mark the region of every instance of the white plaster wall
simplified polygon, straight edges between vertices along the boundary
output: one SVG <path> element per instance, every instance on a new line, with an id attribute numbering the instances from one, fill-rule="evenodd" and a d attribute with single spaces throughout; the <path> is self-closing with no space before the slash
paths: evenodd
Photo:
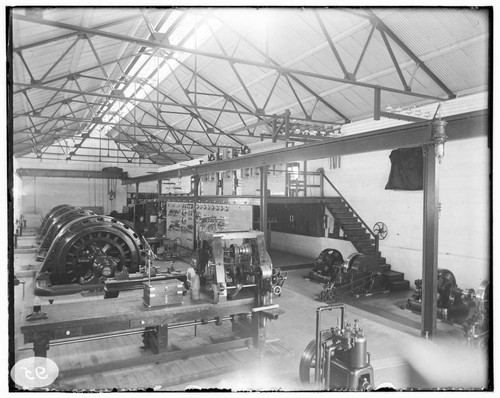
<path id="1" fill-rule="evenodd" d="M 43 215 L 58 204 L 68 204 L 78 206 L 103 206 L 105 215 L 114 210 L 121 212 L 126 204 L 127 192 L 135 192 L 135 185 L 123 186 L 119 180 L 116 186 L 116 199 L 111 203 L 107 194 L 107 179 L 68 178 L 50 177 L 22 177 L 22 202 L 21 209 L 22 213 L 37 213 Z M 113 166 L 108 163 L 94 163 L 71 161 L 67 162 L 61 161 L 40 160 L 17 158 L 15 168 L 63 169 L 76 170 L 101 170 L 105 167 Z M 149 165 L 131 166 L 119 164 L 119 167 L 128 172 L 130 177 L 138 176 L 151 172 L 157 171 L 158 167 Z M 157 192 L 157 181 L 140 184 L 140 192 Z"/>
<path id="2" fill-rule="evenodd" d="M 306 257 L 317 258 L 322 251 L 329 248 L 335 249 L 339 251 L 345 259 L 351 254 L 357 252 L 356 250 L 350 241 L 326 238 L 322 238 L 271 231 L 271 248 L 277 250 L 284 251 Z"/>
<path id="3" fill-rule="evenodd" d="M 476 288 L 482 280 L 489 277 L 490 249 L 490 221 L 489 153 L 486 137 L 446 142 L 446 156 L 438 169 L 440 184 L 440 201 L 442 205 L 439 229 L 439 238 L 438 267 L 450 269 L 455 275 L 459 286 L 463 288 Z M 389 150 L 363 154 L 343 156 L 340 169 L 328 170 L 328 160 L 308 161 L 308 169 L 313 170 L 322 166 L 329 177 L 369 226 L 373 226 L 377 221 L 383 221 L 388 227 L 389 234 L 386 239 L 380 242 L 380 250 L 393 269 L 405 273 L 405 277 L 413 284 L 414 280 L 422 277 L 423 191 L 393 191 L 384 189 L 390 172 Z M 326 194 L 333 194 L 333 190 L 325 189 Z"/>

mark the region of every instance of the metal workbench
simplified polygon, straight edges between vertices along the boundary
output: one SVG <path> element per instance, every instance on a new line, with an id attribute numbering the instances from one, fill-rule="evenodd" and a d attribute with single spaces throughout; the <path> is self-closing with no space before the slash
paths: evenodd
<path id="1" fill-rule="evenodd" d="M 262 352 L 265 341 L 265 318 L 276 319 L 280 311 L 276 309 L 277 305 L 256 308 L 256 298 L 245 298 L 212 304 L 206 295 L 202 294 L 200 300 L 192 301 L 189 296 L 184 296 L 184 304 L 171 307 L 159 307 L 149 308 L 144 305 L 139 292 L 138 294 L 124 298 L 86 301 L 75 303 L 55 304 L 44 306 L 43 310 L 47 315 L 47 319 L 38 319 L 24 322 L 21 328 L 25 343 L 33 343 L 34 355 L 46 357 L 50 344 L 60 344 L 111 337 L 123 334 L 144 333 L 144 343 L 146 347 L 152 349 L 155 354 L 166 353 L 168 344 L 168 329 L 210 323 L 220 324 L 224 319 L 233 322 L 233 326 L 240 325 L 239 319 L 250 320 L 246 326 L 247 334 L 238 340 L 212 344 L 204 350 L 197 350 L 195 355 L 227 349 L 225 345 L 232 347 L 250 345 Z M 186 352 L 182 356 L 188 356 L 191 354 Z M 172 358 L 179 357 L 174 352 Z M 245 329 L 245 321 L 241 326 Z"/>

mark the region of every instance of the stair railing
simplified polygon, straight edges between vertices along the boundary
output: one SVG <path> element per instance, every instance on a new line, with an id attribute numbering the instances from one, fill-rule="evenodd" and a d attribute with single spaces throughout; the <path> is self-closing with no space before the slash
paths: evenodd
<path id="1" fill-rule="evenodd" d="M 322 169 L 320 172 L 322 180 L 326 181 L 336 192 L 339 196 L 345 203 L 353 214 L 359 219 L 361 223 L 369 233 L 373 237 L 375 241 L 375 246 L 376 256 L 379 257 L 379 236 L 372 231 L 372 230 L 365 222 L 361 217 L 354 209 L 347 200 L 327 177 Z M 322 196 L 324 197 L 324 193 Z"/>

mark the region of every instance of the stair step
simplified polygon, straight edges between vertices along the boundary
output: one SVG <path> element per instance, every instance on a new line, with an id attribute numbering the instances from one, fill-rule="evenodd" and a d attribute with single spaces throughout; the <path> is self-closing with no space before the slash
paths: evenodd
<path id="1" fill-rule="evenodd" d="M 340 197 L 328 197 L 327 202 L 327 204 L 334 203 L 344 203 L 343 199 Z"/>
<path id="2" fill-rule="evenodd" d="M 354 217 L 353 212 L 346 207 L 345 207 L 341 209 L 333 209 L 330 207 L 327 209 L 331 211 L 329 212 L 332 213 L 335 218 L 348 217 Z"/>
<path id="3" fill-rule="evenodd" d="M 375 241 L 372 239 L 364 239 L 360 240 L 356 239 L 357 240 L 351 239 L 351 242 L 355 245 L 362 247 L 374 247 Z"/>
<path id="4" fill-rule="evenodd" d="M 357 224 L 361 225 L 361 224 L 358 219 L 358 218 L 353 215 L 348 215 L 344 216 L 336 217 L 336 218 L 340 223 L 341 224 L 346 224 L 348 225 L 353 224 Z"/>
<path id="5" fill-rule="evenodd" d="M 386 264 L 386 258 L 384 257 L 379 257 L 379 264 Z"/>
<path id="6" fill-rule="evenodd" d="M 390 271 L 383 272 L 382 275 L 383 279 L 387 282 L 392 282 L 405 279 L 404 278 L 404 273 L 392 270 L 388 270 Z"/>
<path id="7" fill-rule="evenodd" d="M 325 203 L 325 205 L 327 208 L 336 209 L 349 209 L 349 207 L 344 203 L 340 203 L 340 202 L 338 203 Z"/>
<path id="8" fill-rule="evenodd" d="M 360 222 L 353 224 L 346 224 L 341 227 L 345 230 L 352 231 L 358 231 L 367 232 L 365 228 L 365 226 L 364 228 Z"/>
<path id="9" fill-rule="evenodd" d="M 350 227 L 352 228 L 347 227 L 343 227 L 342 229 L 349 238 L 355 240 L 359 238 L 357 237 L 361 237 L 365 236 L 365 234 L 369 236 L 369 235 L 364 228 L 356 227 Z"/>
<path id="10" fill-rule="evenodd" d="M 375 242 L 367 232 L 366 234 L 362 235 L 357 235 L 359 236 L 354 235 L 350 235 L 350 238 L 351 242 L 355 243 L 360 242 L 364 242 L 371 241 L 372 243 L 376 243 Z"/>
<path id="11" fill-rule="evenodd" d="M 348 231 L 344 231 L 349 240 L 354 241 L 358 241 L 370 239 L 370 235 L 365 231 L 358 232 L 352 231 L 346 232 Z"/>
<path id="12" fill-rule="evenodd" d="M 389 264 L 379 264 L 379 267 L 382 272 L 386 272 L 390 271 L 391 267 L 391 265 Z"/>
<path id="13" fill-rule="evenodd" d="M 350 231 L 355 231 L 359 230 L 364 231 L 366 232 L 365 228 L 359 222 L 357 223 L 353 223 L 341 224 L 341 228 L 345 231 L 347 232 Z"/>
<path id="14" fill-rule="evenodd" d="M 389 290 L 394 291 L 398 291 L 409 290 L 410 286 L 410 284 L 408 280 L 398 280 L 396 281 L 390 281 L 388 284 L 388 286 Z"/>

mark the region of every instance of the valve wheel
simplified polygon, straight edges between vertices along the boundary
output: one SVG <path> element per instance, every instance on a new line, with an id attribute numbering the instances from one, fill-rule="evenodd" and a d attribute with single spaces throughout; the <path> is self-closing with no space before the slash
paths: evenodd
<path id="1" fill-rule="evenodd" d="M 378 236 L 380 240 L 384 240 L 387 236 L 388 232 L 387 226 L 382 222 L 378 222 L 374 224 L 373 230 L 374 234 Z"/>

